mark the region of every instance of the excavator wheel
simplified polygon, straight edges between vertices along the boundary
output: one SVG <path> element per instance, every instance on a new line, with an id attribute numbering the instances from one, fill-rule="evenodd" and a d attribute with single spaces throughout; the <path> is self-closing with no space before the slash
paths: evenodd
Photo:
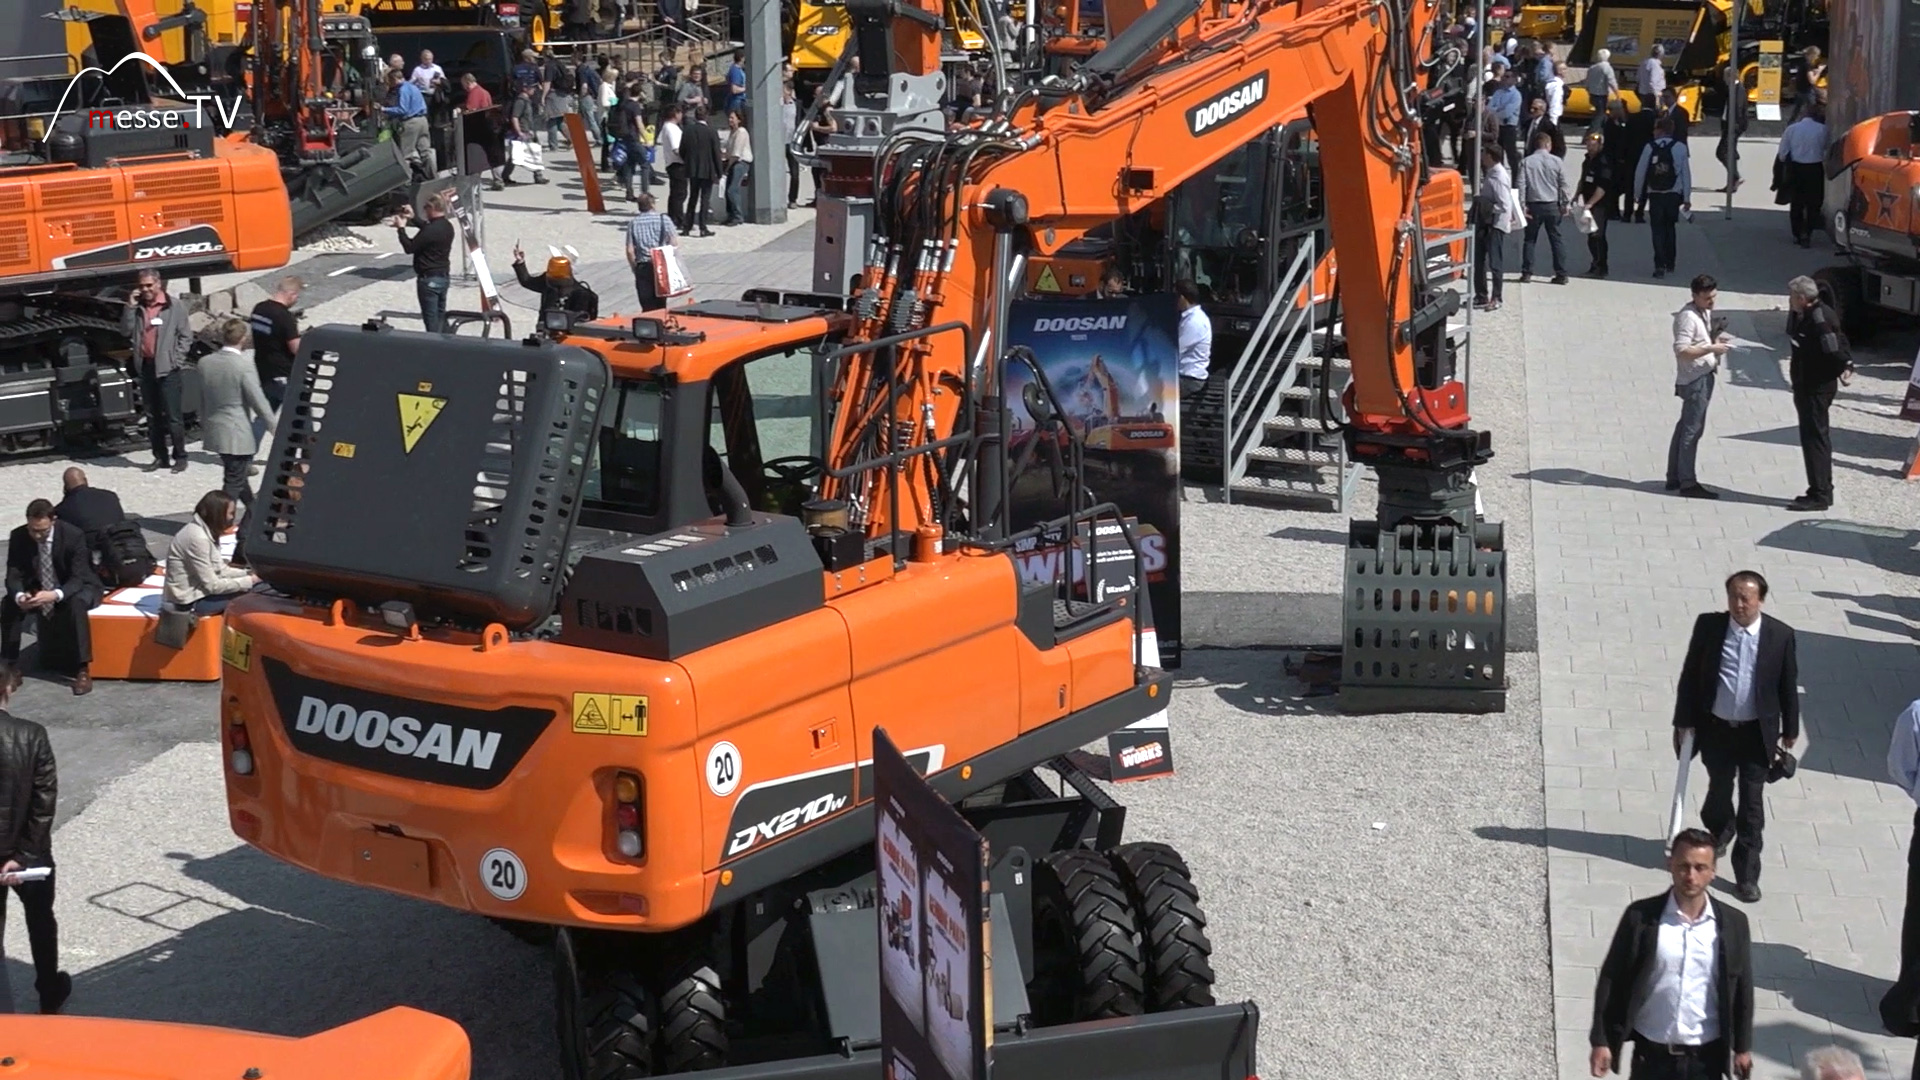
<path id="1" fill-rule="evenodd" d="M 1869 338 L 1874 328 L 1872 307 L 1866 300 L 1862 275 L 1857 268 L 1849 266 L 1823 268 L 1811 275 L 1816 283 L 1825 287 L 1823 291 L 1830 292 L 1835 313 L 1839 317 L 1842 329 L 1851 343 L 1863 341 Z"/>
<path id="2" fill-rule="evenodd" d="M 599 970 L 579 954 L 573 929 L 561 928 L 555 935 L 556 1016 L 565 1080 L 639 1080 L 654 1075 L 655 1000 L 639 979 L 626 970 Z"/>
<path id="3" fill-rule="evenodd" d="M 708 965 L 687 968 L 670 984 L 659 999 L 659 1057 L 664 1074 L 720 1068 L 726 1064 L 729 1046 L 719 975 Z"/>
<path id="4" fill-rule="evenodd" d="M 1214 973 L 1210 963 L 1211 943 L 1205 931 L 1206 921 L 1188 866 L 1174 848 L 1162 843 L 1143 842 L 1123 844 L 1107 854 L 1127 892 L 1141 931 L 1142 968 L 1145 978 L 1145 1008 L 1150 1012 L 1213 1006 Z"/>
<path id="5" fill-rule="evenodd" d="M 1142 1014 L 1145 988 L 1138 942 L 1139 926 L 1125 888 L 1113 865 L 1099 853 L 1077 848 L 1054 852 L 1034 862 L 1033 895 L 1034 975 L 1028 989 L 1034 1017 L 1042 1026 Z"/>

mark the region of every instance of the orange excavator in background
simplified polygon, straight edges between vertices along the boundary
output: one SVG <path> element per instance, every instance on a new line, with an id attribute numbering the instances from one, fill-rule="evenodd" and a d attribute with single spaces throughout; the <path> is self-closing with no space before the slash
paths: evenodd
<path id="1" fill-rule="evenodd" d="M 1318 136 L 1353 374 L 1345 438 L 1380 479 L 1378 516 L 1350 523 L 1341 695 L 1349 708 L 1479 712 L 1503 707 L 1506 598 L 1501 529 L 1476 518 L 1471 470 L 1492 456 L 1489 435 L 1471 427 L 1444 324 L 1462 298 L 1428 280 L 1417 89 L 1435 7 L 1424 0 L 1172 0 L 1108 15 L 1106 44 L 1061 74 L 1003 65 L 987 116 L 948 125 L 936 4 L 849 0 L 859 70 L 819 149 L 824 165 L 813 294 L 763 290 L 674 310 L 577 324 L 555 312 L 524 342 L 439 337 L 370 324 L 311 328 L 303 337 L 260 495 L 241 532 L 261 588 L 226 609 L 220 733 L 232 830 L 263 853 L 328 877 L 476 913 L 553 950 L 557 1030 L 566 1076 L 880 1077 L 878 982 L 883 939 L 873 851 L 873 736 L 879 728 L 990 843 L 992 1068 L 1004 1078 L 1250 1077 L 1258 1007 L 1215 1001 L 1209 925 L 1185 859 L 1168 844 L 1124 839 L 1124 812 L 1070 752 L 1168 708 L 1171 680 L 1143 654 L 1141 551 L 1122 512 L 1071 481 L 1058 517 L 1017 532 L 1011 526 L 1007 445 L 1017 406 L 1051 433 L 1068 414 L 1032 353 L 1005 343 L 1024 264 L 1150 204 L 1303 109 Z M 1017 546 L 1036 539 L 1134 559 L 1128 585 L 1020 573 Z"/>
<path id="2" fill-rule="evenodd" d="M 1864 338 L 1883 315 L 1920 316 L 1920 111 L 1898 111 L 1860 122 L 1829 146 L 1825 170 L 1829 179 L 1828 229 L 1848 264 L 1821 271 L 1814 276 L 1829 286 L 1836 309 L 1849 336 Z"/>
<path id="3" fill-rule="evenodd" d="M 38 451 L 61 445 L 107 446 L 127 440 L 141 419 L 137 380 L 125 366 L 129 345 L 120 330 L 121 298 L 111 292 L 150 267 L 174 282 L 216 274 L 272 271 L 289 263 L 296 235 L 406 184 L 408 169 L 390 140 L 343 147 L 335 123 L 337 102 L 321 79 L 328 68 L 319 0 L 257 4 L 245 52 L 229 52 L 238 80 L 206 72 L 207 64 L 166 65 L 157 60 L 161 32 L 198 23 L 191 3 L 177 16 L 159 17 L 151 0 L 121 0 L 118 16 L 88 12 L 95 66 L 57 82 L 56 93 L 31 95 L 43 108 L 1 119 L 7 151 L 0 155 L 0 415 L 0 451 Z M 197 380 L 187 378 L 182 405 L 188 417 L 198 413 Z M 31 81 L 10 80 L 16 102 Z"/>

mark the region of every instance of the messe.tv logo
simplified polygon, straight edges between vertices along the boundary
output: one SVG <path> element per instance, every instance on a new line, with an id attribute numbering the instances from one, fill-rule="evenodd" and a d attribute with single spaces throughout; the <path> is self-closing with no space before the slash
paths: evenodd
<path id="1" fill-rule="evenodd" d="M 111 70 L 90 66 L 74 76 L 55 109 L 48 125 L 50 131 L 65 110 L 68 100 L 85 76 L 96 73 L 107 79 L 129 61 L 140 60 L 158 73 L 172 91 L 174 99 L 188 104 L 166 107 L 117 107 L 109 109 L 88 109 L 86 127 L 92 131 L 189 130 L 208 127 L 208 108 L 217 114 L 222 124 L 230 130 L 237 120 L 242 103 L 239 97 L 224 101 L 209 94 L 187 94 L 169 72 L 151 57 L 136 51 L 116 62 Z"/>

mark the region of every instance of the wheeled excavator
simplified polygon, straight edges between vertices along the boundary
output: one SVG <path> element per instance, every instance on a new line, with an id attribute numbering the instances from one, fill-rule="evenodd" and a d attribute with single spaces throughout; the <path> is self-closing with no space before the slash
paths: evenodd
<path id="1" fill-rule="evenodd" d="M 1031 353 L 1005 345 L 1024 263 L 1150 204 L 1254 138 L 1308 109 L 1319 141 L 1352 372 L 1345 439 L 1379 479 L 1378 515 L 1349 526 L 1341 700 L 1356 710 L 1483 711 L 1503 707 L 1506 598 L 1501 529 L 1476 517 L 1471 471 L 1492 456 L 1490 435 L 1471 426 L 1444 325 L 1460 297 L 1428 280 L 1415 60 L 1434 13 L 1423 0 L 1169 0 L 1109 24 L 1110 40 L 1062 77 L 1004 73 L 988 116 L 947 124 L 937 7 L 849 0 L 860 69 L 825 141 L 815 292 L 762 291 L 582 324 L 556 312 L 523 341 L 439 337 L 372 323 L 306 332 L 244 547 L 262 586 L 225 610 L 220 728 L 231 828 L 252 847 L 318 874 L 479 914 L 552 951 L 558 1044 L 567 1076 L 878 1076 L 880 928 L 871 807 L 876 727 L 990 843 L 992 1055 L 997 1074 L 1055 1080 L 1253 1076 L 1258 1007 L 1214 1000 L 1210 931 L 1192 869 L 1170 844 L 1126 839 L 1123 808 L 1080 767 L 1077 748 L 1168 708 L 1171 682 L 1145 655 L 1140 586 L 1021 575 L 1015 548 L 1036 538 L 1089 548 L 1117 538 L 1145 582 L 1126 515 L 1070 482 L 1058 517 L 1015 531 L 1007 497 L 1012 416 L 1061 429 L 1068 412 Z"/>

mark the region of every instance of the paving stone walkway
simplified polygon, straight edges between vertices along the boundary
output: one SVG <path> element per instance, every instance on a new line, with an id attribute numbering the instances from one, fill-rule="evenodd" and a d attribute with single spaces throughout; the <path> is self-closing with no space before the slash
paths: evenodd
<path id="1" fill-rule="evenodd" d="M 1896 972 L 1912 802 L 1884 778 L 1890 721 L 1920 692 L 1920 584 L 1913 511 L 1920 489 L 1895 477 L 1914 430 L 1893 417 L 1915 343 L 1910 329 L 1861 351 L 1863 376 L 1834 405 L 1837 503 L 1829 514 L 1794 514 L 1784 504 L 1806 488 L 1785 372 L 1785 281 L 1829 263 L 1828 251 L 1796 249 L 1764 183 L 1775 145 L 1755 140 L 1743 148 L 1749 183 L 1726 221 L 1717 195 L 1697 191 L 1696 222 L 1681 225 L 1678 276 L 1654 282 L 1646 227 L 1614 224 L 1613 281 L 1507 287 L 1506 318 L 1518 308 L 1525 323 L 1533 517 L 1539 617 L 1549 881 L 1557 1036 L 1562 1077 L 1585 1076 L 1594 978 L 1624 904 L 1664 889 L 1663 844 L 1676 767 L 1670 741 L 1673 685 L 1696 614 L 1725 607 L 1720 582 L 1734 569 L 1759 569 L 1773 586 L 1766 610 L 1797 628 L 1806 735 L 1798 777 L 1768 786 L 1761 902 L 1746 907 L 1754 930 L 1756 1078 L 1792 1077 L 1807 1050 L 1833 1042 L 1860 1052 L 1872 1077 L 1908 1077 L 1915 1045 L 1884 1035 L 1876 1004 Z M 1670 314 L 1687 300 L 1685 281 L 1699 271 L 1717 275 L 1731 331 L 1777 350 L 1735 352 L 1714 394 L 1699 466 L 1702 482 L 1724 493 L 1718 502 L 1686 500 L 1662 491 L 1667 440 L 1679 406 L 1672 393 Z M 1697 189 L 1723 183 L 1709 136 L 1691 140 Z M 1696 824 L 1707 777 L 1696 759 L 1689 784 L 1688 824 Z M 1570 270 L 1588 265 L 1582 236 L 1568 229 Z M 1725 879 L 1716 894 L 1736 905 Z"/>

